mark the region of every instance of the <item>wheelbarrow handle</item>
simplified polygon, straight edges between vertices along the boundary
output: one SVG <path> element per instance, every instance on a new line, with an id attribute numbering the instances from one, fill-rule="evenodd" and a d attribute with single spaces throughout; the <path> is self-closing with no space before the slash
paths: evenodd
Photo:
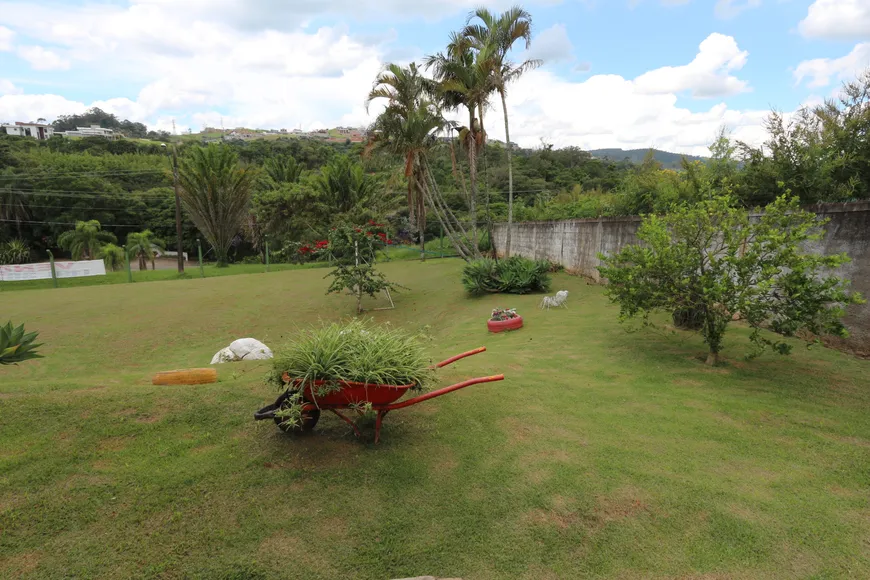
<path id="1" fill-rule="evenodd" d="M 441 368 L 464 358 L 481 353 L 486 351 L 486 347 L 479 347 L 479 348 L 469 351 L 463 353 L 449 358 L 434 365 L 434 368 Z"/>
<path id="2" fill-rule="evenodd" d="M 375 407 L 380 411 L 390 411 L 410 406 L 475 384 L 505 380 L 504 374 L 471 379 L 440 389 L 403 401 L 382 407 Z"/>

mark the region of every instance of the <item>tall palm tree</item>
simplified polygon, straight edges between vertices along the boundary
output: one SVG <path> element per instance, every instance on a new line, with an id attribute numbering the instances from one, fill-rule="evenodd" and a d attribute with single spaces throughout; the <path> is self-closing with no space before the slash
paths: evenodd
<path id="1" fill-rule="evenodd" d="M 113 234 L 102 230 L 100 222 L 96 220 L 77 221 L 75 229 L 62 233 L 58 238 L 58 243 L 61 248 L 71 252 L 73 260 L 86 259 L 95 259 L 101 256 L 101 248 L 104 243 L 116 243 L 117 239 Z"/>
<path id="2" fill-rule="evenodd" d="M 15 222 L 19 239 L 23 238 L 21 222 L 27 220 L 30 215 L 25 196 L 11 187 L 11 185 L 0 189 L 0 219 L 4 222 Z"/>
<path id="3" fill-rule="evenodd" d="M 428 159 L 430 152 L 438 143 L 438 134 L 450 124 L 443 117 L 437 104 L 430 99 L 431 83 L 420 75 L 415 64 L 405 69 L 390 64 L 376 81 L 375 87 L 369 95 L 369 101 L 379 98 L 387 99 L 386 108 L 376 119 L 369 132 L 370 137 L 365 150 L 366 156 L 374 150 L 381 150 L 401 157 L 404 162 L 404 170 L 408 185 L 408 197 L 409 209 L 416 218 L 417 229 L 420 233 L 421 258 L 425 257 L 425 241 L 424 236 L 427 202 L 460 255 L 467 259 L 477 255 L 465 243 L 465 231 L 443 199 L 429 168 Z"/>
<path id="4" fill-rule="evenodd" d="M 165 251 L 165 242 L 158 238 L 156 238 L 151 230 L 145 230 L 141 232 L 128 234 L 126 248 L 129 255 L 138 257 L 139 267 L 140 271 L 147 270 L 147 261 L 151 262 L 153 271 L 155 268 L 155 247 Z"/>
<path id="5" fill-rule="evenodd" d="M 196 225 L 214 249 L 218 266 L 226 266 L 228 262 L 228 251 L 234 237 L 240 229 L 247 214 L 251 193 L 253 173 L 240 166 L 236 155 L 228 146 L 212 144 L 207 147 L 193 148 L 189 156 L 182 160 L 179 175 L 181 200 Z"/>
<path id="6" fill-rule="evenodd" d="M 478 50 L 489 49 L 489 56 L 492 60 L 493 84 L 501 99 L 504 118 L 506 151 L 507 150 L 509 191 L 508 204 L 508 225 L 506 237 L 505 256 L 510 257 L 511 247 L 513 212 L 513 192 L 512 151 L 509 128 L 509 117 L 506 102 L 507 85 L 518 79 L 526 72 L 544 64 L 540 59 L 529 59 L 517 65 L 508 59 L 509 52 L 517 41 L 524 41 L 527 50 L 531 45 L 532 25 L 531 14 L 519 6 L 515 6 L 497 16 L 485 8 L 480 8 L 470 14 L 468 23 L 462 35 L 470 39 Z M 474 19 L 480 20 L 479 24 L 471 24 Z"/>
<path id="7" fill-rule="evenodd" d="M 479 50 L 475 50 L 471 42 L 465 37 L 454 32 L 445 52 L 426 57 L 425 64 L 427 68 L 433 70 L 444 106 L 450 109 L 458 109 L 460 105 L 465 107 L 469 115 L 469 125 L 459 130 L 460 141 L 464 146 L 468 155 L 470 192 L 469 203 L 469 214 L 473 239 L 477 242 L 477 194 L 478 190 L 477 167 L 477 158 L 485 144 L 485 131 L 483 125 L 483 114 L 489 103 L 489 95 L 494 91 L 492 61 L 490 57 L 491 47 L 484 46 Z"/>
<path id="8" fill-rule="evenodd" d="M 401 133 L 411 130 L 411 126 L 406 124 L 414 118 L 414 131 L 421 131 L 425 130 L 425 134 L 413 135 L 407 134 L 402 137 L 396 134 L 390 135 L 384 140 L 384 134 L 380 135 L 382 140 L 374 139 L 369 143 L 377 146 L 368 148 L 367 153 L 376 148 L 389 150 L 393 153 L 402 155 L 405 161 L 405 175 L 408 184 L 407 201 L 411 228 L 418 232 L 421 246 L 421 259 L 425 260 L 425 244 L 426 206 L 423 193 L 416 187 L 416 180 L 412 178 L 415 157 L 419 152 L 421 146 L 431 146 L 427 141 L 430 132 L 440 127 L 442 119 L 439 114 L 425 116 L 420 108 L 421 101 L 434 92 L 435 86 L 431 80 L 423 76 L 415 63 L 411 63 L 407 68 L 394 64 L 387 64 L 382 72 L 378 75 L 366 100 L 367 111 L 373 100 L 383 99 L 387 101 L 388 116 L 383 119 L 382 125 L 389 123 L 393 125 L 391 130 Z M 411 143 L 408 148 L 396 147 L 398 140 Z M 383 132 L 384 126 L 378 127 L 376 122 L 376 130 Z"/>

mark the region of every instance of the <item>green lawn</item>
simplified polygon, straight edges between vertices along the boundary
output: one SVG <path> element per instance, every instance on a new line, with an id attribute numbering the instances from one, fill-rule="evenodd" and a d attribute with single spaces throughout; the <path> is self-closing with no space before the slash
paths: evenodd
<path id="1" fill-rule="evenodd" d="M 0 369 L 0 578 L 396 578 L 427 574 L 470 579 L 630 578 L 870 578 L 870 364 L 832 350 L 796 348 L 793 357 L 743 361 L 745 332 L 738 329 L 728 336 L 725 366 L 707 369 L 698 359 L 704 347 L 696 336 L 624 332 L 598 288 L 572 276 L 555 275 L 555 289 L 570 289 L 569 310 L 538 311 L 539 296 L 466 298 L 458 282 L 460 260 L 384 264 L 385 273 L 411 290 L 395 296 L 397 310 L 373 312 L 376 320 L 429 331 L 434 360 L 484 344 L 490 351 L 441 370 L 441 384 L 503 371 L 505 382 L 478 385 L 389 415 L 379 445 L 355 440 L 341 421 L 326 414 L 310 436 L 287 436 L 270 423 L 254 423 L 251 414 L 276 396 L 261 383 L 265 362 L 221 366 L 218 384 L 189 387 L 152 387 L 149 375 L 160 370 L 207 365 L 213 353 L 237 337 L 252 336 L 276 347 L 300 325 L 347 316 L 355 305 L 351 297 L 325 295 L 324 271 L 298 270 L 256 275 L 2 293 L 0 315 L 41 331 L 46 359 Z M 505 335 L 488 335 L 484 322 L 493 306 L 519 307 L 527 328 Z"/>
<path id="2" fill-rule="evenodd" d="M 132 272 L 133 283 L 235 275 L 265 273 L 265 264 L 234 264 L 224 268 L 219 268 L 212 264 L 205 264 L 201 272 L 197 264 L 188 263 L 184 275 L 179 275 L 176 269 L 154 270 L 141 271 L 134 265 Z M 102 285 L 127 284 L 129 280 L 126 270 L 109 272 L 104 276 L 94 276 L 75 278 L 62 278 L 58 280 L 58 287 L 63 288 Z M 0 293 L 14 291 L 53 288 L 53 282 L 50 278 L 37 280 L 0 282 Z M 420 253 L 418 248 L 406 246 L 396 246 L 380 252 L 381 259 L 387 261 L 419 260 Z M 311 262 L 303 264 L 291 264 L 271 263 L 269 272 L 330 267 L 327 262 Z M 426 244 L 428 253 L 427 259 L 437 259 L 456 256 L 455 250 L 449 247 L 441 248 L 437 240 Z"/>

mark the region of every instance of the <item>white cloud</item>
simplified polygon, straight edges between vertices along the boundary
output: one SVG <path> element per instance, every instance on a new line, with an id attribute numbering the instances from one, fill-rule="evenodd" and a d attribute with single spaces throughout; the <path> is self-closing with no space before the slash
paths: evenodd
<path id="1" fill-rule="evenodd" d="M 56 54 L 56 53 L 43 47 L 35 45 L 29 45 L 25 46 L 19 46 L 17 52 L 18 56 L 30 63 L 31 67 L 36 70 L 64 70 L 70 68 L 70 62 Z"/>
<path id="2" fill-rule="evenodd" d="M 690 91 L 693 97 L 700 98 L 720 97 L 737 94 L 749 90 L 748 83 L 728 73 L 742 68 L 747 60 L 748 52 L 740 50 L 734 38 L 714 32 L 699 45 L 699 52 L 693 61 L 687 65 L 673 67 L 668 66 L 650 71 L 638 77 L 635 82 L 639 90 L 651 94 L 664 94 Z"/>
<path id="3" fill-rule="evenodd" d="M 807 17 L 799 23 L 798 29 L 806 37 L 837 39 L 870 39 L 870 3 L 866 0 L 817 0 L 809 7 Z"/>
<path id="4" fill-rule="evenodd" d="M 569 61 L 574 59 L 573 52 L 574 48 L 572 43 L 568 36 L 566 28 L 564 24 L 556 24 L 551 27 L 546 29 L 537 35 L 533 40 L 528 57 L 544 60 L 545 64 Z"/>
<path id="5" fill-rule="evenodd" d="M 794 76 L 798 84 L 804 81 L 804 79 L 809 79 L 807 85 L 812 88 L 825 87 L 830 85 L 833 80 L 842 80 L 855 77 L 870 66 L 870 42 L 857 44 L 850 53 L 842 57 L 834 59 L 822 58 L 804 61 L 797 66 L 794 72 Z"/>
<path id="6" fill-rule="evenodd" d="M 576 145 L 589 149 L 610 147 L 641 148 L 653 146 L 672 151 L 694 154 L 709 154 L 707 148 L 723 125 L 730 128 L 734 138 L 757 144 L 763 142 L 765 135 L 763 123 L 768 114 L 767 110 L 749 111 L 731 110 L 722 102 L 703 112 L 694 112 L 676 106 L 677 98 L 675 94 L 650 94 L 638 87 L 636 82 L 617 75 L 595 75 L 582 82 L 569 82 L 548 71 L 541 69 L 529 73 L 513 87 L 509 95 L 508 105 L 511 118 L 511 139 L 525 146 L 535 146 L 541 138 L 558 146 Z M 495 111 L 490 113 L 490 136 L 500 139 L 500 125 L 492 119 L 499 119 L 502 113 L 499 104 L 495 102 Z"/>
<path id="7" fill-rule="evenodd" d="M 0 51 L 8 51 L 12 50 L 13 44 L 13 39 L 16 33 L 12 30 L 3 26 L 0 26 Z"/>
<path id="8" fill-rule="evenodd" d="M 75 71 L 107 80 L 102 100 L 86 103 L 48 95 L 10 94 L 0 95 L 0 111 L 11 120 L 49 119 L 95 106 L 156 128 L 170 130 L 174 118 L 179 132 L 204 125 L 229 127 L 294 128 L 310 129 L 340 125 L 365 125 L 372 120 L 362 103 L 386 56 L 395 50 L 389 34 L 365 38 L 352 35 L 341 26 L 297 27 L 298 19 L 283 20 L 286 3 L 305 17 L 346 8 L 349 15 L 382 3 L 385 10 L 410 12 L 418 17 L 463 13 L 480 0 L 424 0 L 412 5 L 400 0 L 296 0 L 284 3 L 277 0 L 190 0 L 182 3 L 165 0 L 136 0 L 130 6 L 92 5 L 46 8 L 0 1 L 0 21 L 36 42 L 57 47 L 57 58 L 68 60 Z M 509 98 L 513 139 L 526 146 L 537 145 L 541 137 L 559 145 L 632 148 L 654 146 L 689 153 L 705 153 L 721 124 L 732 126 L 735 137 L 757 144 L 763 139 L 765 111 L 734 111 L 721 102 L 700 113 L 677 107 L 677 94 L 687 91 L 697 97 L 718 97 L 747 90 L 747 84 L 732 75 L 745 64 L 747 56 L 732 38 L 716 33 L 705 40 L 691 64 L 657 69 L 633 80 L 614 75 L 595 75 L 574 83 L 545 70 L 531 71 L 510 89 Z M 532 46 L 550 53 L 551 60 L 572 54 L 564 26 L 556 26 L 540 33 Z M 496 110 L 488 114 L 490 135 L 499 138 L 500 114 L 496 98 Z M 112 84 L 137 87 L 138 94 L 120 94 L 114 90 Z M 271 14 L 272 20 L 265 25 L 256 24 Z"/>
<path id="9" fill-rule="evenodd" d="M 761 0 L 717 0 L 714 11 L 717 17 L 723 19 L 731 19 L 736 17 L 743 12 L 747 10 L 759 7 L 761 4 Z"/>
<path id="10" fill-rule="evenodd" d="M 24 91 L 14 85 L 11 81 L 4 79 L 0 79 L 0 95 L 5 95 L 9 94 L 11 95 L 16 94 L 20 94 Z"/>

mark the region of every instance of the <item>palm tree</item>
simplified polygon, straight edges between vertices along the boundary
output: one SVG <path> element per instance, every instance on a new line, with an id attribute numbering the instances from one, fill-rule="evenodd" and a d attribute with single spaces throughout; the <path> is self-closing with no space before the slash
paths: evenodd
<path id="1" fill-rule="evenodd" d="M 106 269 L 110 271 L 118 270 L 123 266 L 125 258 L 125 249 L 112 243 L 108 243 L 101 247 L 101 252 Z"/>
<path id="2" fill-rule="evenodd" d="M 61 248 L 71 252 L 73 260 L 88 259 L 95 259 L 101 256 L 101 248 L 104 243 L 117 243 L 117 238 L 112 234 L 102 230 L 99 221 L 94 220 L 76 222 L 75 229 L 62 233 L 58 238 L 58 243 Z"/>
<path id="3" fill-rule="evenodd" d="M 375 192 L 376 183 L 373 178 L 365 174 L 362 165 L 352 162 L 348 156 L 338 156 L 322 167 L 320 174 L 313 181 L 315 189 L 332 213 L 346 213 L 370 201 Z"/>
<path id="4" fill-rule="evenodd" d="M 492 60 L 493 82 L 495 89 L 500 95 L 504 117 L 505 137 L 508 165 L 509 196 L 508 201 L 508 225 L 506 237 L 505 256 L 510 257 L 511 247 L 513 212 L 513 192 L 512 151 L 509 128 L 509 118 L 506 102 L 507 85 L 518 79 L 526 72 L 544 64 L 540 59 L 529 59 L 517 65 L 509 60 L 507 55 L 517 41 L 524 40 L 526 49 L 531 45 L 532 23 L 531 15 L 519 6 L 515 6 L 497 17 L 486 8 L 480 8 L 470 14 L 468 24 L 462 34 L 471 40 L 478 50 L 488 49 L 489 56 Z M 480 20 L 482 24 L 470 24 L 476 18 Z"/>
<path id="5" fill-rule="evenodd" d="M 390 117 L 383 119 L 384 123 L 393 125 L 390 130 L 397 132 L 385 138 L 381 134 L 381 140 L 373 139 L 366 153 L 375 148 L 385 149 L 402 156 L 405 162 L 405 176 L 408 184 L 407 199 L 410 226 L 418 232 L 421 246 L 421 259 L 425 260 L 426 203 L 423 194 L 416 185 L 416 181 L 412 176 L 416 156 L 420 153 L 422 147 L 432 146 L 427 142 L 431 132 L 440 128 L 442 121 L 440 114 L 426 115 L 419 108 L 422 100 L 435 91 L 435 84 L 420 73 L 416 63 L 411 63 L 406 69 L 395 64 L 388 64 L 377 77 L 366 101 L 366 110 L 375 99 L 386 99 Z M 408 147 L 398 145 L 400 141 L 409 143 Z M 408 123 L 413 119 L 415 126 L 413 130 Z M 412 135 L 408 131 L 419 133 Z"/>
<path id="6" fill-rule="evenodd" d="M 27 220 L 30 215 L 25 196 L 8 185 L 7 187 L 0 189 L 0 221 L 7 222 L 15 222 L 19 239 L 23 238 L 21 222 Z"/>
<path id="7" fill-rule="evenodd" d="M 253 173 L 240 166 L 236 155 L 228 146 L 212 144 L 207 147 L 195 147 L 187 158 L 182 160 L 179 176 L 181 198 L 186 210 L 215 251 L 217 265 L 222 267 L 228 264 L 227 254 L 233 239 L 240 229 L 247 214 L 250 199 Z"/>
<path id="8" fill-rule="evenodd" d="M 146 230 L 136 233 L 130 233 L 127 237 L 127 243 L 126 247 L 129 255 L 138 257 L 140 271 L 147 270 L 147 261 L 151 262 L 153 271 L 155 268 L 155 248 L 165 250 L 165 242 L 159 238 L 155 238 L 152 230 Z"/>
<path id="9" fill-rule="evenodd" d="M 469 214 L 473 239 L 477 242 L 477 157 L 485 143 L 485 133 L 483 125 L 483 114 L 489 103 L 489 95 L 494 91 L 492 66 L 493 62 L 490 57 L 491 48 L 486 46 L 476 51 L 469 39 L 459 34 L 453 33 L 446 52 L 426 57 L 426 67 L 433 70 L 444 106 L 450 109 L 456 109 L 463 105 L 469 113 L 469 126 L 460 128 L 459 135 L 460 141 L 465 146 L 468 157 L 470 190 L 469 205 Z"/>
<path id="10" fill-rule="evenodd" d="M 440 108 L 429 97 L 430 82 L 419 75 L 416 64 L 404 69 L 395 65 L 389 65 L 376 81 L 375 87 L 369 95 L 369 101 L 382 97 L 388 100 L 385 110 L 377 117 L 369 132 L 370 138 L 364 153 L 368 155 L 374 150 L 381 150 L 403 158 L 405 174 L 408 184 L 408 200 L 410 213 L 416 216 L 416 227 L 420 233 L 421 257 L 425 257 L 425 241 L 424 236 L 427 202 L 461 256 L 466 259 L 477 256 L 474 250 L 466 245 L 465 231 L 441 195 L 429 167 L 428 161 L 429 153 L 437 145 L 439 133 L 450 125 L 442 116 Z"/>
<path id="11" fill-rule="evenodd" d="M 302 171 L 302 165 L 297 162 L 296 159 L 290 156 L 276 156 L 266 160 L 264 164 L 264 169 L 268 176 L 277 183 L 297 183 Z"/>

